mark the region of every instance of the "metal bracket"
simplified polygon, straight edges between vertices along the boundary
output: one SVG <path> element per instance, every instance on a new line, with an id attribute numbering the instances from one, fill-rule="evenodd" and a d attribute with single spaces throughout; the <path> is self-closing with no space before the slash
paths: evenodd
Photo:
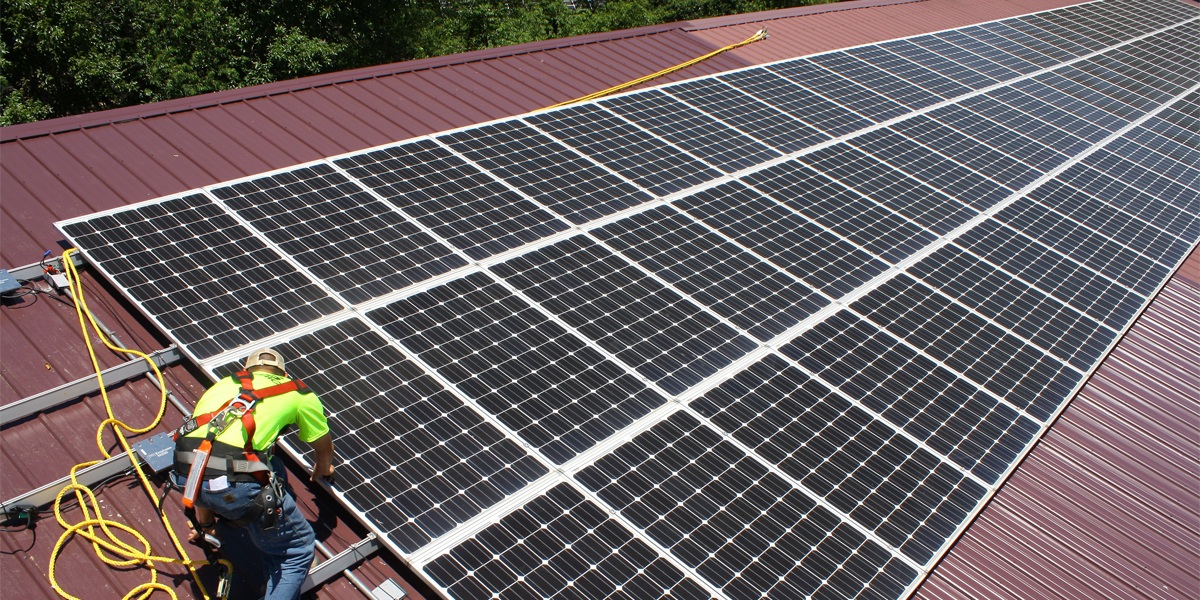
<path id="1" fill-rule="evenodd" d="M 373 600 L 401 600 L 407 597 L 406 591 L 399 586 L 392 579 L 388 579 L 372 590 Z"/>
<path id="2" fill-rule="evenodd" d="M 128 454 L 123 452 L 94 465 L 81 470 L 76 473 L 76 479 L 82 485 L 92 487 L 106 480 L 125 473 L 133 468 Z M 57 496 L 59 491 L 71 482 L 70 477 L 64 477 L 58 480 L 26 493 L 3 502 L 0 506 L 0 512 L 6 511 L 12 507 L 30 505 L 39 507 L 51 504 Z"/>
<path id="3" fill-rule="evenodd" d="M 0 427 L 34 414 L 46 411 L 56 406 L 99 391 L 98 381 L 95 375 L 91 375 L 0 407 Z M 147 362 L 139 358 L 102 371 L 106 387 L 110 388 L 126 381 L 146 374 L 151 371 Z M 160 368 L 178 363 L 182 360 L 182 355 L 177 347 L 171 346 L 154 352 L 149 355 Z"/>
<path id="4" fill-rule="evenodd" d="M 381 546 L 374 533 L 369 533 L 366 537 L 348 548 L 324 561 L 311 569 L 302 587 L 302 592 L 306 592 L 322 584 L 328 580 L 340 575 L 345 571 L 379 551 Z"/>

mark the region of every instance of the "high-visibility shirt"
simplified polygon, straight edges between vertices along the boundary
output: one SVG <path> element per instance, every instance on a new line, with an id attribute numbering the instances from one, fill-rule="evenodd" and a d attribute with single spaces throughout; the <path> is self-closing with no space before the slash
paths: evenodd
<path id="1" fill-rule="evenodd" d="M 305 442 L 312 442 L 328 433 L 329 427 L 323 407 L 316 393 L 302 393 L 297 390 L 266 398 L 256 404 L 253 411 L 255 429 L 253 448 L 258 451 L 266 451 L 273 445 L 281 431 L 289 425 L 295 424 L 298 428 L 298 437 Z M 229 400 L 237 397 L 241 392 L 241 383 L 235 377 L 226 377 L 209 388 L 198 401 L 192 416 L 203 415 L 217 410 Z M 245 428 L 240 420 L 235 420 L 216 440 L 238 448 L 244 447 L 246 440 Z M 262 372 L 252 373 L 254 389 L 262 389 L 289 381 L 288 377 Z M 207 433 L 207 426 L 201 426 L 186 436 L 203 438 Z"/>

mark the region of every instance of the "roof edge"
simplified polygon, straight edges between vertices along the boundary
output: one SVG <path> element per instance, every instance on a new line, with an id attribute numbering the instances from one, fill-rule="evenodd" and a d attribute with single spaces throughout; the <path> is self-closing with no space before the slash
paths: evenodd
<path id="1" fill-rule="evenodd" d="M 340 71 L 150 103 L 50 119 L 0 128 L 0 143 L 4 143 L 160 116 L 345 83 L 539 52 L 660 34 L 672 31 L 696 31 L 841 11 L 926 1 L 922 0 L 848 0 L 839 2 L 678 22 L 554 39 Z"/>

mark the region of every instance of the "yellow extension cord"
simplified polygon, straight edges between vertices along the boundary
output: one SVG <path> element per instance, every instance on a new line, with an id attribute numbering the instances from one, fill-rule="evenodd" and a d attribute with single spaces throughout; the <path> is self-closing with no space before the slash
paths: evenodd
<path id="1" fill-rule="evenodd" d="M 726 46 L 696 58 L 625 83 L 596 92 L 571 100 L 562 102 L 546 107 L 545 110 L 556 108 L 605 96 L 657 78 L 696 64 L 719 54 L 768 38 L 767 28 L 763 28 L 748 38 L 740 42 Z"/>
<path id="2" fill-rule="evenodd" d="M 68 542 L 77 535 L 90 540 L 97 555 L 104 563 L 116 568 L 143 565 L 151 570 L 151 580 L 135 587 L 124 596 L 125 600 L 144 600 L 157 590 L 166 592 L 173 600 L 178 600 L 173 588 L 158 582 L 157 564 L 182 564 L 188 569 L 205 600 L 210 599 L 195 569 L 207 561 L 192 561 L 172 528 L 159 498 L 137 459 L 122 430 L 137 434 L 149 432 L 159 424 L 166 410 L 166 385 L 160 369 L 148 355 L 137 350 L 115 347 L 102 333 L 87 305 L 76 267 L 69 256 L 77 250 L 73 248 L 63 252 L 62 261 L 74 299 L 81 330 L 95 371 L 108 418 L 101 423 L 97 431 L 96 440 L 101 453 L 106 459 L 112 457 L 102 443 L 105 427 L 111 425 L 117 439 L 127 454 L 148 495 L 159 510 L 162 521 L 181 559 L 152 555 L 150 544 L 144 536 L 128 525 L 102 517 L 97 499 L 91 489 L 77 482 L 76 472 L 102 461 L 91 461 L 75 465 L 70 472 L 71 483 L 58 492 L 54 504 L 54 513 L 58 522 L 65 530 L 54 547 L 49 558 L 48 575 L 52 588 L 61 596 L 69 600 L 81 600 L 60 587 L 55 576 L 58 555 Z M 99 364 L 87 328 L 89 322 L 99 338 L 112 350 L 137 355 L 149 363 L 159 381 L 162 392 L 160 408 L 153 422 L 144 428 L 134 428 L 116 418 L 105 389 Z M 67 522 L 60 510 L 62 498 L 73 491 L 84 518 L 73 525 Z M 141 550 L 115 536 L 113 529 L 123 531 L 141 544 Z M 103 537 L 95 530 L 98 526 L 103 532 Z"/>

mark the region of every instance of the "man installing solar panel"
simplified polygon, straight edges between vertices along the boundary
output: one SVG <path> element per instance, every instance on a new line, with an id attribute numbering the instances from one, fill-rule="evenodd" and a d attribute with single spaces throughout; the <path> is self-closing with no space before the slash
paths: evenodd
<path id="1" fill-rule="evenodd" d="M 295 423 L 299 438 L 314 447 L 315 459 L 312 481 L 322 477 L 332 482 L 334 449 L 325 413 L 319 398 L 302 381 L 286 376 L 283 357 L 274 349 L 266 348 L 254 351 L 247 359 L 244 370 L 221 380 L 208 389 L 199 400 L 192 415 L 176 433 L 176 461 L 172 482 L 182 490 L 185 511 L 194 524 L 190 540 L 219 545 L 216 524 L 242 528 L 263 555 L 262 561 L 267 573 L 266 600 L 296 600 L 314 558 L 315 536 L 311 526 L 301 514 L 288 487 L 283 463 L 271 454 L 280 431 Z"/>

